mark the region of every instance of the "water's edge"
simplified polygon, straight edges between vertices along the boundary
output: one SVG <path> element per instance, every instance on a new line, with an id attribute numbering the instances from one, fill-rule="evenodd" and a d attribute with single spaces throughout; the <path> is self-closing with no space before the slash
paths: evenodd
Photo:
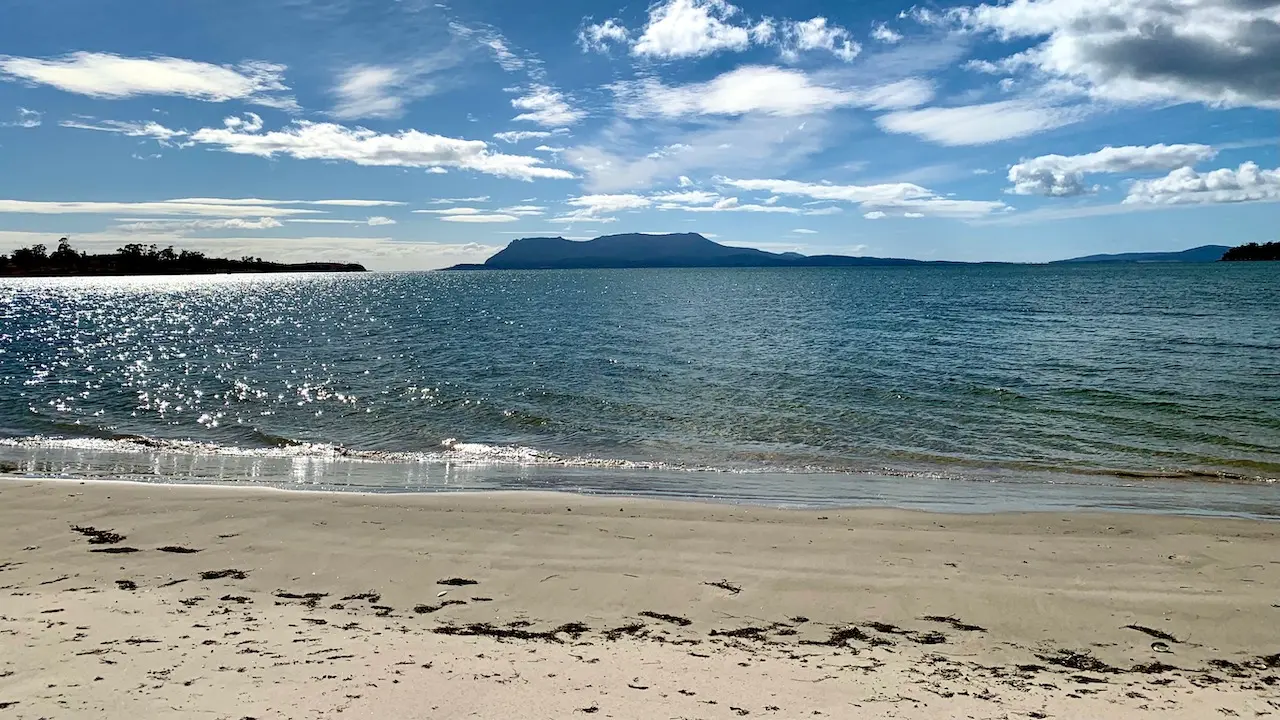
<path id="1" fill-rule="evenodd" d="M 477 447 L 447 450 L 429 457 L 373 459 L 334 452 L 294 450 L 223 452 L 202 452 L 198 446 L 181 449 L 123 441 L 97 443 L 0 441 L 0 465 L 8 477 L 123 481 L 128 482 L 379 494 L 508 491 L 545 491 L 804 509 L 876 507 L 920 510 L 944 513 L 1057 512 L 1117 512 L 1280 520 L 1280 487 L 1274 482 L 1220 482 L 1201 479 L 1003 472 L 980 475 L 926 473 L 723 471 L 580 459 L 570 463 L 527 449 Z"/>

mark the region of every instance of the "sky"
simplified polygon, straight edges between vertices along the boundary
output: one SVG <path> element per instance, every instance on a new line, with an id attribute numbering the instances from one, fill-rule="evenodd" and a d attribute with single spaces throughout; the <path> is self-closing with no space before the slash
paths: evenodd
<path id="1" fill-rule="evenodd" d="M 699 232 L 722 243 L 770 250 L 955 260 L 1041 261 L 1102 252 L 1153 251 L 1280 240 L 1280 0 L 1017 0 L 995 4 L 724 0 L 659 0 L 653 4 L 574 0 L 547 3 L 477 0 L 454 4 L 415 0 L 7 0 L 0 32 L 0 252 L 68 235 L 79 249 L 107 253 L 127 243 L 171 245 L 221 256 L 359 262 L 374 270 L 413 270 L 482 261 L 517 236 L 582 238 L 624 232 Z"/>

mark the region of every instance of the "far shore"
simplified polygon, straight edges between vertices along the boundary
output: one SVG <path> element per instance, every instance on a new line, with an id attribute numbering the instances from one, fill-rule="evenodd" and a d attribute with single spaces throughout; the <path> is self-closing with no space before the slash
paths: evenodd
<path id="1" fill-rule="evenodd" d="M 526 718 L 786 718 L 1249 717 L 1280 712 L 1280 525 L 1267 521 L 1101 513 L 1014 513 L 959 515 L 886 509 L 800 510 L 529 492 L 388 495 L 8 478 L 0 484 L 0 717 L 191 717 Z"/>

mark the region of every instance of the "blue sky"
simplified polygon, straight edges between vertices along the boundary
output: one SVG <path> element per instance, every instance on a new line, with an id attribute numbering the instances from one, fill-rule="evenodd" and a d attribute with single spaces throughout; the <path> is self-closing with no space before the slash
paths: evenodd
<path id="1" fill-rule="evenodd" d="M 376 269 L 419 269 L 483 260 L 515 236 L 587 237 L 616 232 L 700 232 L 725 243 L 770 249 L 939 259 L 1039 261 L 1075 255 L 1274 240 L 1280 219 L 1280 0 L 1023 0 L 995 5 L 667 0 L 646 4 L 301 0 L 206 2 L 20 0 L 8 4 L 0 31 L 0 252 L 69 234 L 80 248 L 106 252 L 130 241 L 189 247 L 220 255 L 358 261 Z"/>

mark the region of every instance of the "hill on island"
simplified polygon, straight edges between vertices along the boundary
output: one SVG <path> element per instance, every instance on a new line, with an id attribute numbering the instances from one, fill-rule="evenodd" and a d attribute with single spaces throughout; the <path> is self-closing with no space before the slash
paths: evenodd
<path id="1" fill-rule="evenodd" d="M 930 264 L 920 260 L 829 255 L 808 256 L 797 253 L 773 253 L 751 248 L 721 245 L 697 233 L 655 234 L 634 233 L 602 236 L 588 241 L 573 241 L 558 237 L 537 237 L 517 239 L 482 264 L 453 265 L 449 270 L 525 269 L 650 268 L 790 267 L 890 266 Z"/>
<path id="2" fill-rule="evenodd" d="M 1215 262 L 1224 258 L 1224 254 L 1231 250 L 1229 246 L 1213 245 L 1206 245 L 1181 251 L 1169 252 L 1145 252 L 1092 255 L 1056 261 L 1050 264 L 1067 263 L 1192 263 Z"/>
<path id="3" fill-rule="evenodd" d="M 1269 242 L 1261 244 L 1254 242 L 1231 248 L 1220 258 L 1225 261 L 1280 261 L 1280 242 Z"/>
<path id="4" fill-rule="evenodd" d="M 338 272 L 364 272 L 365 268 L 358 264 L 328 263 L 307 263 L 293 264 L 270 262 L 247 256 L 239 259 L 211 258 L 197 251 L 183 250 L 178 252 L 171 247 L 160 249 L 155 245 L 128 244 L 113 253 L 92 255 L 75 250 L 66 238 L 62 238 L 56 250 L 50 254 L 43 244 L 16 250 L 10 255 L 0 255 L 0 276 L 82 276 L 167 275 L 233 273 Z"/>

